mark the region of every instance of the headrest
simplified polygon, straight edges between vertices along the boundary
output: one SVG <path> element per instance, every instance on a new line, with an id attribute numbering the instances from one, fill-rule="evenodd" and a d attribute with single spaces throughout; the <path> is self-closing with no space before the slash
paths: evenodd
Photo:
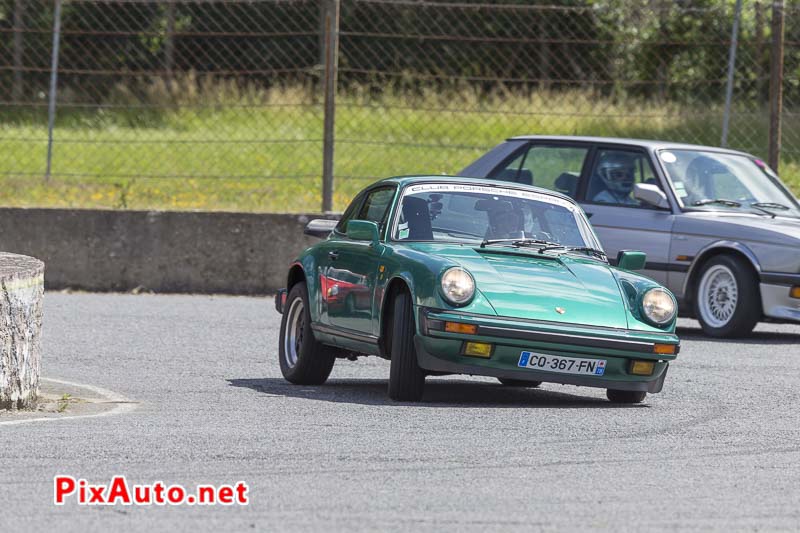
<path id="1" fill-rule="evenodd" d="M 564 192 L 574 192 L 579 177 L 574 174 L 568 172 L 564 172 L 558 176 L 554 183 L 557 190 Z"/>

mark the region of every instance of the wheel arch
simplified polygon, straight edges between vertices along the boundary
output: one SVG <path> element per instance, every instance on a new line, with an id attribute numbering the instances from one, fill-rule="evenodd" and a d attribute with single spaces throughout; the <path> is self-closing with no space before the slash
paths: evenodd
<path id="1" fill-rule="evenodd" d="M 411 297 L 413 303 L 415 301 L 413 284 L 407 276 L 398 275 L 389 280 L 384 291 L 381 304 L 380 322 L 379 329 L 379 343 L 380 356 L 390 360 L 391 332 L 390 324 L 393 318 L 393 309 L 392 304 L 396 295 L 400 292 L 406 291 Z M 416 317 L 411 317 L 413 318 L 416 324 Z"/>
<path id="2" fill-rule="evenodd" d="M 707 246 L 700 251 L 695 258 L 690 267 L 684 282 L 683 291 L 684 299 L 688 306 L 692 306 L 694 302 L 694 290 L 705 265 L 713 258 L 722 255 L 728 255 L 742 260 L 752 268 L 757 279 L 760 278 L 761 266 L 755 254 L 746 246 L 738 242 L 721 241 Z"/>
<path id="3" fill-rule="evenodd" d="M 299 282 L 303 281 L 307 281 L 306 278 L 305 272 L 302 266 L 299 262 L 296 262 L 291 265 L 288 273 L 286 285 L 286 289 L 287 293 L 291 290 L 293 286 Z"/>

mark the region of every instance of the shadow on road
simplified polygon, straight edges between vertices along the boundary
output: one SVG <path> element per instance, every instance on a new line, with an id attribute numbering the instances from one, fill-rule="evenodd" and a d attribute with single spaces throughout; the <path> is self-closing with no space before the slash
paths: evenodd
<path id="1" fill-rule="evenodd" d="M 683 340 L 703 341 L 715 343 L 731 343 L 743 345 L 800 345 L 800 333 L 784 332 L 756 331 L 745 337 L 728 339 L 724 339 L 716 338 L 705 335 L 700 327 L 691 327 L 679 326 L 676 330 L 676 334 Z"/>
<path id="2" fill-rule="evenodd" d="M 423 407 L 500 408 L 644 408 L 647 404 L 629 405 L 613 404 L 601 398 L 583 396 L 547 390 L 551 387 L 563 387 L 555 384 L 545 384 L 542 389 L 516 388 L 480 382 L 428 379 L 422 402 L 414 403 L 394 402 L 387 397 L 387 381 L 368 379 L 331 379 L 323 386 L 300 386 L 291 384 L 280 378 L 263 378 L 259 379 L 229 379 L 229 385 L 251 389 L 270 395 L 300 398 L 339 403 L 370 405 L 411 405 Z"/>

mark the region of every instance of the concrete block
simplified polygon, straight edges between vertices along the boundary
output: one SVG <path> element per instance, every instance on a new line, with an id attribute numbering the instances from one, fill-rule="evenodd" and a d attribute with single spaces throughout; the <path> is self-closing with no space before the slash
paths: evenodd
<path id="1" fill-rule="evenodd" d="M 0 409 L 31 407 L 35 402 L 38 390 L 41 361 L 40 339 L 41 335 L 44 282 L 44 263 L 32 257 L 0 252 Z"/>

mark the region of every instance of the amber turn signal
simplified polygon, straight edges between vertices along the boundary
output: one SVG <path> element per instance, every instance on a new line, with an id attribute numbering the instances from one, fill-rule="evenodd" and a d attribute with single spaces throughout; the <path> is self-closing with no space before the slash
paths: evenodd
<path id="1" fill-rule="evenodd" d="M 790 291 L 790 297 L 800 299 L 800 285 L 796 286 L 793 286 Z"/>
<path id="2" fill-rule="evenodd" d="M 644 375 L 648 376 L 653 374 L 655 363 L 652 361 L 637 361 L 639 360 L 631 362 L 630 372 L 631 374 L 640 375 Z"/>
<path id="3" fill-rule="evenodd" d="M 464 345 L 464 355 L 476 357 L 489 358 L 492 352 L 492 345 L 487 343 L 471 342 L 466 342 Z"/>
<path id="4" fill-rule="evenodd" d="M 676 345 L 670 344 L 655 344 L 653 349 L 654 353 L 659 354 L 663 354 L 670 355 L 675 354 Z"/>
<path id="5" fill-rule="evenodd" d="M 445 322 L 445 331 L 451 333 L 476 334 L 477 330 L 477 325 L 459 323 L 455 322 Z"/>

